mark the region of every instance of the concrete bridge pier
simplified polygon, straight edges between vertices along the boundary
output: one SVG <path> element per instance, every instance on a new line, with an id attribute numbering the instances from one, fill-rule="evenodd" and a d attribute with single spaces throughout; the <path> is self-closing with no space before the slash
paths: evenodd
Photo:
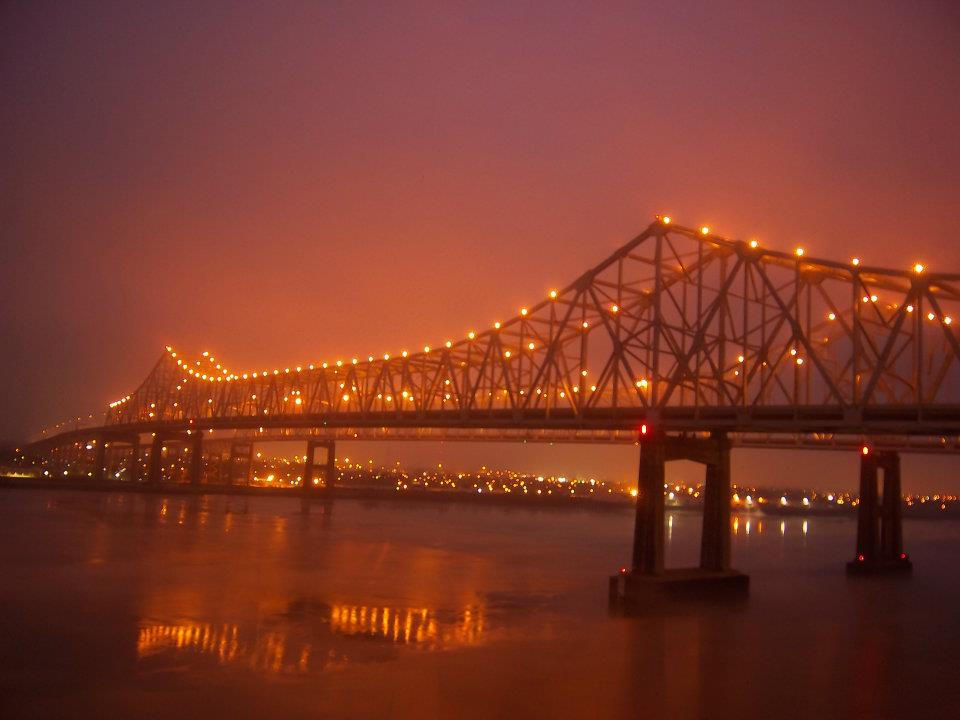
<path id="1" fill-rule="evenodd" d="M 102 432 L 91 441 L 94 448 L 94 456 L 92 478 L 97 482 L 103 482 L 108 480 L 108 466 L 107 451 L 111 446 L 124 445 L 129 445 L 131 453 L 132 474 L 135 480 L 139 453 L 139 434 L 133 433 Z"/>
<path id="2" fill-rule="evenodd" d="M 140 438 L 139 434 L 135 434 L 132 438 L 130 447 L 131 453 L 130 464 L 131 462 L 130 473 L 130 477 L 133 482 L 139 481 L 140 443 Z"/>
<path id="3" fill-rule="evenodd" d="M 162 482 L 162 456 L 163 450 L 167 443 L 186 443 L 190 446 L 189 463 L 187 470 L 187 478 L 190 485 L 198 485 L 202 483 L 203 465 L 203 446 L 204 432 L 194 429 L 188 433 L 174 432 L 155 432 L 152 437 L 147 476 L 147 484 L 156 486 Z M 139 453 L 139 439 L 134 449 Z"/>
<path id="4" fill-rule="evenodd" d="M 94 445 L 93 481 L 101 483 L 105 480 L 106 468 L 106 457 L 107 437 L 102 434 L 92 441 Z"/>
<path id="5" fill-rule="evenodd" d="M 253 467 L 253 443 L 249 442 L 231 443 L 227 485 L 233 485 L 236 478 L 241 474 L 237 470 L 242 470 L 242 476 L 244 480 L 244 485 L 249 485 Z"/>
<path id="6" fill-rule="evenodd" d="M 147 474 L 147 484 L 155 486 L 159 485 L 161 481 L 162 467 L 162 451 L 165 439 L 160 432 L 154 434 L 151 443 Z"/>
<path id="7" fill-rule="evenodd" d="M 724 432 L 713 432 L 709 438 L 688 438 L 649 433 L 641 437 L 640 456 L 632 567 L 623 569 L 610 579 L 610 598 L 613 603 L 629 606 L 641 606 L 662 600 L 687 597 L 742 596 L 748 591 L 749 577 L 730 568 L 730 444 Z M 700 563 L 696 568 L 664 569 L 664 486 L 666 461 L 683 459 L 705 464 L 704 503 Z"/>
<path id="8" fill-rule="evenodd" d="M 861 450 L 860 481 L 860 499 L 858 507 L 856 557 L 846 565 L 849 574 L 871 574 L 885 572 L 910 572 L 912 564 L 903 549 L 902 530 L 900 461 L 899 454 L 894 451 L 876 451 L 865 445 Z M 882 470 L 882 489 L 880 484 Z"/>
<path id="9" fill-rule="evenodd" d="M 652 438 L 641 442 L 632 559 L 632 573 L 656 577 L 664 572 L 664 492 L 666 445 L 662 438 Z"/>
<path id="10" fill-rule="evenodd" d="M 302 480 L 302 488 L 304 493 L 309 495 L 315 493 L 322 487 L 323 491 L 328 495 L 332 493 L 336 476 L 335 463 L 335 441 L 329 440 L 308 440 L 307 445 Z M 325 450 L 325 458 L 318 462 L 315 451 L 319 448 Z M 323 486 L 320 485 L 320 479 L 317 475 L 318 468 L 323 478 Z"/>
<path id="11" fill-rule="evenodd" d="M 190 436 L 190 460 L 188 472 L 188 480 L 191 485 L 201 485 L 203 469 L 203 441 L 204 433 L 200 430 L 194 430 Z"/>
<path id="12" fill-rule="evenodd" d="M 715 445 L 713 462 L 706 462 L 703 502 L 703 512 L 701 542 L 700 569 L 706 571 L 725 572 L 730 570 L 730 528 L 731 500 L 730 443 L 724 434 L 716 434 L 713 440 Z"/>

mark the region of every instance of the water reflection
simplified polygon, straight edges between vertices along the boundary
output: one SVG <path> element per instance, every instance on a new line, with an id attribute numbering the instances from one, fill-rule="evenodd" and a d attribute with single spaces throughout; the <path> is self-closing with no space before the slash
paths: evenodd
<path id="1" fill-rule="evenodd" d="M 395 609 L 387 607 L 376 607 L 341 605 L 333 605 L 330 614 L 330 627 L 333 632 L 349 636 L 360 636 L 405 644 L 413 644 L 422 649 L 436 649 L 479 644 L 484 632 L 484 613 L 481 606 L 465 607 L 452 622 L 442 622 L 440 614 L 427 608 L 415 609 Z"/>
<path id="2" fill-rule="evenodd" d="M 218 665 L 242 668 L 258 673 L 277 674 L 305 674 L 325 671 L 354 662 L 381 659 L 382 655 L 372 651 L 371 640 L 383 647 L 396 649 L 399 645 L 428 652 L 482 644 L 485 633 L 485 613 L 482 606 L 475 605 L 448 612 L 424 607 L 418 608 L 319 603 L 310 601 L 298 601 L 291 604 L 289 612 L 268 622 L 272 627 L 266 632 L 256 626 L 247 627 L 234 623 L 186 622 L 169 624 L 159 623 L 142 625 L 137 636 L 136 653 L 140 661 L 163 662 L 164 653 L 174 655 L 173 661 L 181 663 L 192 655 L 215 661 Z"/>
<path id="3" fill-rule="evenodd" d="M 958 635 L 949 621 L 960 590 L 953 568 L 960 549 L 960 529 L 953 523 L 913 522 L 906 528 L 918 571 L 913 579 L 847 579 L 843 569 L 857 535 L 853 517 L 776 516 L 740 511 L 731 518 L 733 562 L 753 577 L 750 601 L 735 608 L 709 602 L 696 609 L 624 619 L 606 614 L 605 573 L 629 557 L 634 519 L 630 513 L 549 512 L 338 502 L 332 515 L 301 516 L 296 499 L 210 497 L 193 504 L 179 496 L 103 496 L 92 493 L 0 491 L 0 565 L 8 582 L 0 618 L 0 717 L 434 717 L 587 717 L 622 718 L 956 716 L 953 678 Z M 671 567 L 695 567 L 700 553 L 701 514 L 671 510 L 665 524 L 672 542 L 667 558 Z"/>
<path id="4" fill-rule="evenodd" d="M 222 665 L 237 665 L 246 667 L 253 671 L 288 674 L 327 669 L 332 665 L 345 663 L 346 658 L 331 651 L 317 659 L 310 642 L 292 641 L 285 633 L 267 632 L 255 637 L 244 637 L 236 624 L 185 623 L 173 625 L 158 624 L 141 627 L 137 641 L 137 657 L 142 660 L 166 651 L 199 653 L 214 658 Z"/>

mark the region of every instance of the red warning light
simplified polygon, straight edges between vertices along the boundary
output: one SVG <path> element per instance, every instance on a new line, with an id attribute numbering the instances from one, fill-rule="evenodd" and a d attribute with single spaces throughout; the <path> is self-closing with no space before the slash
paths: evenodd
<path id="1" fill-rule="evenodd" d="M 868 446 L 864 445 L 863 447 L 862 445 L 861 451 L 864 456 L 866 456 L 869 454 L 870 450 Z"/>
<path id="2" fill-rule="evenodd" d="M 621 567 L 620 569 L 620 573 L 622 574 L 626 574 L 627 570 L 626 567 Z"/>
<path id="3" fill-rule="evenodd" d="M 642 435 L 646 435 L 648 431 L 648 428 L 646 423 L 642 423 L 640 427 L 640 432 Z"/>
<path id="4" fill-rule="evenodd" d="M 900 559 L 904 561 L 907 557 L 906 553 L 901 553 L 900 555 Z"/>
<path id="5" fill-rule="evenodd" d="M 859 554 L 857 558 L 858 562 L 862 562 L 861 563 L 865 561 L 865 557 L 863 554 Z"/>

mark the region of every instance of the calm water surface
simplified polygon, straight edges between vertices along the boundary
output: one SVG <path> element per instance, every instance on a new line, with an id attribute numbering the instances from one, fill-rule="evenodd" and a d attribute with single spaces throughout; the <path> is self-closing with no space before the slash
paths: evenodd
<path id="1" fill-rule="evenodd" d="M 854 523 L 851 519 L 737 517 L 733 545 L 735 565 L 752 576 L 751 596 L 744 605 L 688 607 L 638 618 L 611 617 L 606 608 L 606 578 L 628 559 L 632 527 L 629 512 L 549 511 L 433 504 L 337 502 L 303 509 L 297 499 L 163 496 L 0 490 L 0 717 L 156 717 L 453 718 L 707 718 L 960 717 L 960 525 L 946 521 L 907 521 L 904 535 L 916 567 L 912 578 L 847 579 L 842 568 L 853 552 Z M 668 514 L 668 564 L 695 565 L 699 540 L 699 515 Z"/>

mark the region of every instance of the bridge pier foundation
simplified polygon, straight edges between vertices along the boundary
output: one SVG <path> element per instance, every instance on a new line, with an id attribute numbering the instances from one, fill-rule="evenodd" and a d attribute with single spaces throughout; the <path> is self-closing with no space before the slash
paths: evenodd
<path id="1" fill-rule="evenodd" d="M 856 557 L 846 565 L 849 574 L 871 574 L 885 572 L 909 572 L 913 567 L 902 546 L 900 455 L 894 451 L 875 451 L 865 445 L 861 452 L 860 479 L 860 499 L 858 507 Z M 880 471 L 882 471 L 882 490 L 880 486 Z"/>
<path id="2" fill-rule="evenodd" d="M 130 468 L 132 479 L 137 480 L 139 456 L 139 434 L 130 432 L 105 431 L 98 434 L 91 442 L 94 449 L 94 457 L 91 476 L 96 483 L 111 482 L 120 476 L 119 472 L 114 476 L 111 471 L 116 468 L 118 463 L 116 455 L 117 446 L 128 445 L 131 453 Z M 108 451 L 113 448 L 112 459 L 108 455 Z"/>
<path id="3" fill-rule="evenodd" d="M 319 441 L 309 440 L 307 444 L 302 481 L 302 486 L 304 494 L 312 494 L 320 488 L 320 479 L 316 474 L 317 469 L 322 469 L 321 473 L 323 477 L 323 491 L 328 495 L 332 493 L 336 476 L 335 465 L 335 441 Z M 322 461 L 317 463 L 316 452 L 318 448 L 325 450 L 326 458 Z"/>
<path id="4" fill-rule="evenodd" d="M 730 570 L 730 521 L 731 505 L 730 444 L 725 435 L 719 434 L 712 440 L 716 445 L 714 462 L 706 463 L 703 502 L 703 510 L 700 565 L 701 570 L 721 572 Z"/>
<path id="5" fill-rule="evenodd" d="M 106 466 L 106 454 L 107 440 L 105 435 L 102 434 L 94 440 L 94 456 L 93 479 L 96 483 L 101 483 L 105 480 Z"/>
<path id="6" fill-rule="evenodd" d="M 249 485 L 253 467 L 253 442 L 247 442 L 245 443 L 235 443 L 231 444 L 227 484 L 231 486 L 235 484 L 235 479 L 239 476 L 244 479 L 243 485 Z"/>
<path id="7" fill-rule="evenodd" d="M 130 460 L 130 478 L 132 482 L 138 482 L 140 478 L 140 437 L 138 433 L 132 437 L 130 448 L 131 455 Z"/>
<path id="8" fill-rule="evenodd" d="M 653 576 L 662 574 L 664 567 L 664 486 L 665 475 L 666 446 L 661 438 L 653 438 L 641 442 L 632 559 L 632 573 Z"/>
<path id="9" fill-rule="evenodd" d="M 162 453 L 164 442 L 164 437 L 159 433 L 155 433 L 152 439 L 148 465 L 147 478 L 148 485 L 156 486 L 160 484 L 162 471 Z"/>
<path id="10" fill-rule="evenodd" d="M 730 568 L 730 443 L 724 433 L 714 433 L 708 438 L 671 437 L 661 434 L 644 435 L 641 439 L 632 565 L 610 579 L 610 599 L 615 605 L 633 607 L 651 604 L 657 601 L 689 597 L 744 596 L 749 587 L 749 577 Z M 697 568 L 664 569 L 664 486 L 666 461 L 682 459 L 691 460 L 705 465 L 704 503 L 700 562 Z"/>
<path id="11" fill-rule="evenodd" d="M 201 485 L 203 468 L 203 441 L 204 433 L 200 430 L 196 430 L 191 434 L 190 451 L 190 461 L 188 475 L 188 480 L 191 485 Z"/>

